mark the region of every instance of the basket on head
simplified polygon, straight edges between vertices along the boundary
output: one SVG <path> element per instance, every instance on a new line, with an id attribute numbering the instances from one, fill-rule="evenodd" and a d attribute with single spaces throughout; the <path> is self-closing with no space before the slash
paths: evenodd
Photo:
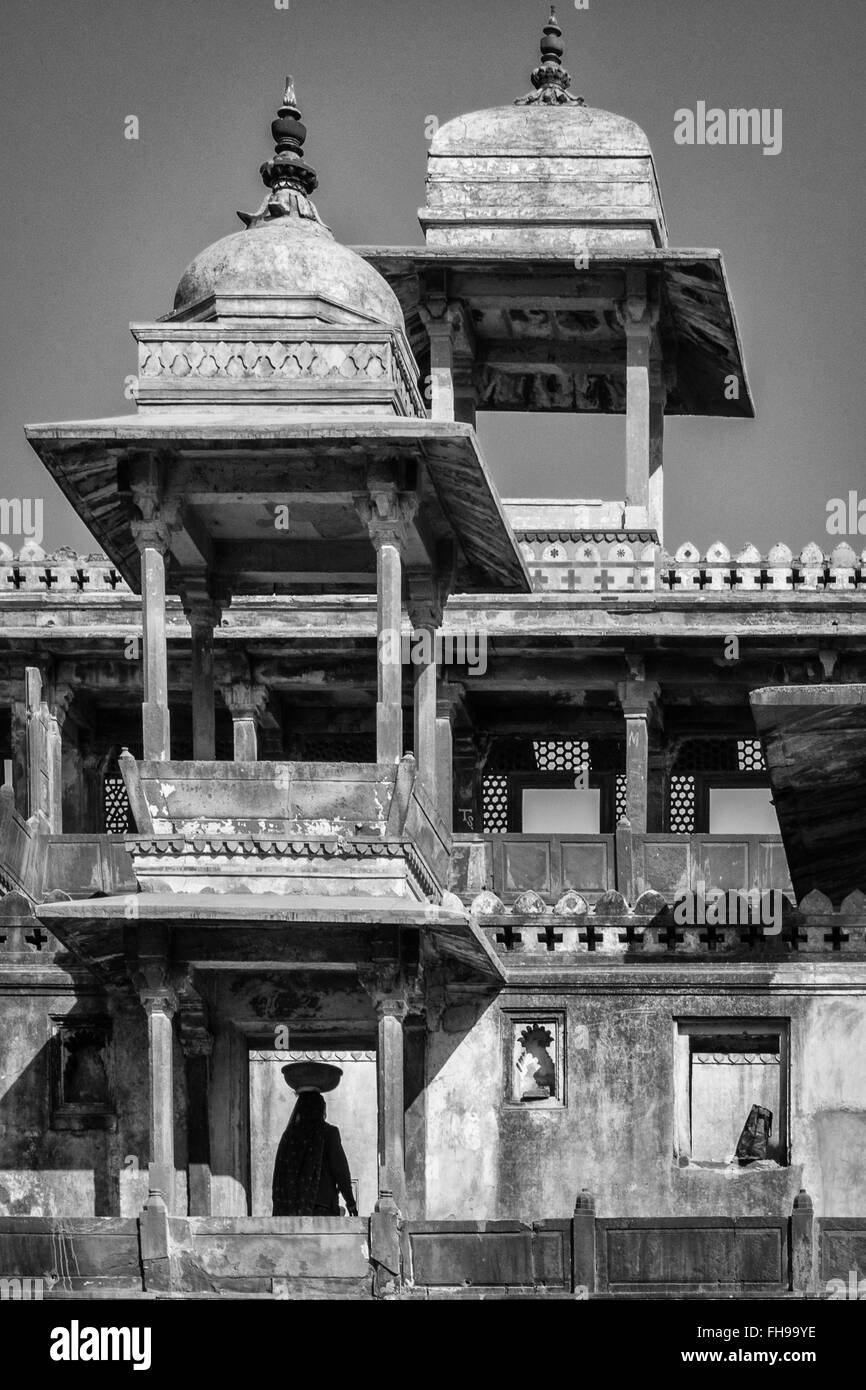
<path id="1" fill-rule="evenodd" d="M 332 1064 L 313 1061 L 304 1061 L 285 1065 L 282 1069 L 282 1074 L 290 1088 L 299 1094 L 306 1091 L 327 1092 L 334 1090 L 342 1077 L 342 1069 Z"/>

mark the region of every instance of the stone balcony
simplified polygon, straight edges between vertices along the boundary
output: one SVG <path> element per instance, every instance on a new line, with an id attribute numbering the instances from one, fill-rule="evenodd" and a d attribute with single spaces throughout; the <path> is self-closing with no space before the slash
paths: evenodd
<path id="1" fill-rule="evenodd" d="M 416 771 L 414 758 L 409 754 L 397 764 L 265 762 L 138 762 L 125 752 L 119 760 L 138 833 L 126 839 L 141 890 L 185 894 L 202 892 L 303 894 L 330 897 L 393 897 L 412 902 L 440 904 L 445 887 L 451 838 Z"/>

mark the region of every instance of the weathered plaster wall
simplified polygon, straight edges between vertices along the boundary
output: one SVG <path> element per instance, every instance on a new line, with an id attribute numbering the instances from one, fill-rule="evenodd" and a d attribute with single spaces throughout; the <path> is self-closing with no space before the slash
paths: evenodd
<path id="1" fill-rule="evenodd" d="M 63 992 L 18 992 L 3 995 L 0 1010 L 0 1214 L 30 1216 L 115 1216 L 136 1214 L 147 1194 L 148 1131 L 146 1049 L 146 1025 L 143 1012 L 135 1004 L 113 1008 L 94 994 Z M 89 1128 L 76 1131 L 52 1127 L 51 1036 L 56 1019 L 93 1017 L 96 1013 L 112 1017 L 111 1068 L 117 1123 L 116 1130 Z M 182 1094 L 176 1109 L 182 1115 Z"/>
<path id="2" fill-rule="evenodd" d="M 535 1219 L 569 1216 L 581 1188 L 592 1191 L 601 1216 L 786 1215 L 801 1186 L 810 1192 L 818 1215 L 849 1216 L 866 1211 L 866 1174 L 861 1159 L 866 1138 L 866 1074 L 857 1061 L 866 1047 L 866 994 L 745 993 L 621 993 L 614 987 L 604 994 L 505 990 L 492 1002 L 468 1002 L 453 996 L 428 1037 L 426 1117 L 426 1216 Z M 680 1167 L 675 1154 L 675 1019 L 727 1017 L 790 1019 L 790 1166 L 760 1171 Z M 560 1109 L 505 1105 L 505 1024 L 509 1007 L 536 1014 L 559 1009 L 566 1018 L 566 1105 Z"/>

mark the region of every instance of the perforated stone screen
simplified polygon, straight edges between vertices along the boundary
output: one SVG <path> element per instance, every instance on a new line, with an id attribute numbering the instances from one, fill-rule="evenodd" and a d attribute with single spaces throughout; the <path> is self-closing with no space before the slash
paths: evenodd
<path id="1" fill-rule="evenodd" d="M 484 833 L 507 833 L 508 787 L 508 777 L 500 773 L 484 776 L 482 804 L 483 828 Z"/>
<path id="2" fill-rule="evenodd" d="M 669 828 L 671 833 L 693 833 L 695 828 L 695 778 L 691 776 L 673 774 L 670 779 L 669 808 Z"/>
<path id="3" fill-rule="evenodd" d="M 119 776 L 112 776 L 104 778 L 104 811 L 106 832 L 124 834 L 134 829 L 129 803 L 123 779 Z"/>

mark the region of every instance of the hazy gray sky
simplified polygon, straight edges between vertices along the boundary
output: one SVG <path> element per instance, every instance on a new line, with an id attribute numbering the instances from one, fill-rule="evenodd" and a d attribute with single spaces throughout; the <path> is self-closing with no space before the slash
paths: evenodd
<path id="1" fill-rule="evenodd" d="M 169 310 L 180 274 L 199 249 L 240 226 L 233 214 L 261 201 L 258 166 L 271 152 L 269 128 L 287 71 L 293 72 L 309 133 L 306 153 L 319 172 L 318 208 L 338 238 L 350 244 L 420 243 L 416 212 L 424 200 L 425 120 L 509 102 L 527 89 L 548 4 L 535 0 L 290 0 L 289 10 L 259 0 L 2 0 L 3 331 L 0 346 L 0 494 L 46 498 L 46 545 L 94 545 L 24 441 L 22 424 L 125 413 L 124 379 L 137 365 L 128 322 L 151 320 Z M 759 418 L 755 422 L 690 420 L 669 422 L 666 446 L 666 542 L 789 543 L 836 543 L 825 532 L 826 501 L 866 485 L 862 464 L 866 432 L 860 254 L 864 216 L 866 6 L 851 0 L 593 0 L 585 11 L 559 0 L 568 68 L 588 103 L 628 115 L 647 131 L 654 150 L 672 245 L 723 249 Z M 481 440 L 502 495 L 621 496 L 620 421 L 533 417 L 481 416 Z M 753 148 L 675 145 L 674 111 L 697 103 L 783 109 L 783 149 L 776 158 Z M 124 140 L 124 118 L 139 116 L 140 140 Z"/>

